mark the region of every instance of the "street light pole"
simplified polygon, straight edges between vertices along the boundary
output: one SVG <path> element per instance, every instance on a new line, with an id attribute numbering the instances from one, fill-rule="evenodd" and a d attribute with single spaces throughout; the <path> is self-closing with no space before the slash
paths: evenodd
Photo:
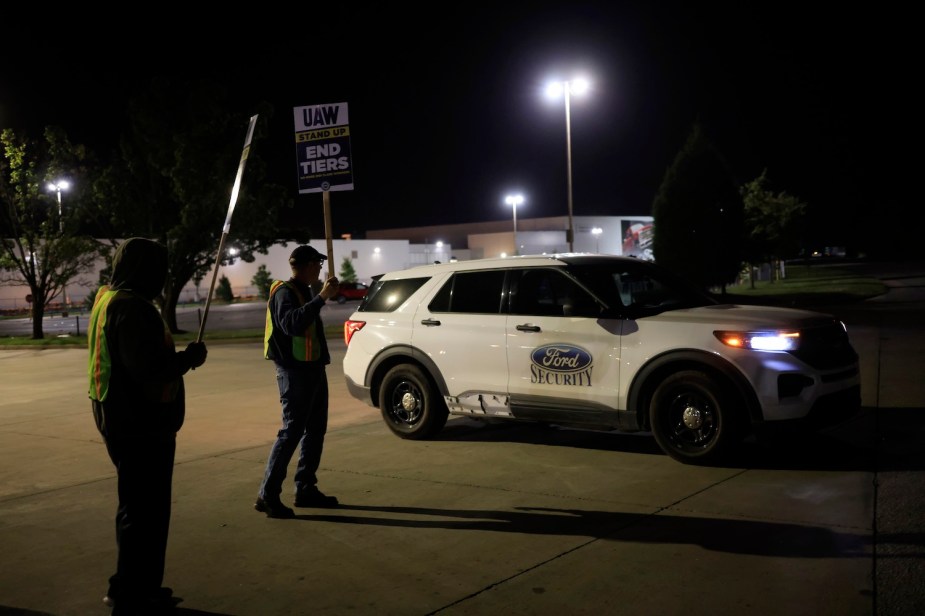
<path id="1" fill-rule="evenodd" d="M 69 189 L 69 182 L 62 180 L 48 184 L 48 189 L 56 192 L 59 214 L 59 232 L 63 237 L 63 217 L 62 190 Z M 69 300 L 67 292 L 67 281 L 65 280 L 62 286 L 64 304 L 66 309 L 69 304 Z"/>
<path id="2" fill-rule="evenodd" d="M 599 227 L 593 227 L 591 233 L 595 236 L 596 244 L 596 253 L 600 253 L 599 246 L 599 237 L 603 230 Z"/>
<path id="3" fill-rule="evenodd" d="M 517 239 L 517 206 L 524 201 L 524 197 L 521 195 L 510 195 L 505 198 L 505 203 L 512 206 L 513 216 L 513 230 L 514 254 L 515 256 L 519 255 L 519 247 Z"/>
<path id="4" fill-rule="evenodd" d="M 564 92 L 566 123 L 567 166 L 567 195 L 568 217 L 568 226 L 567 239 L 569 247 L 569 252 L 574 252 L 574 234 L 573 211 L 572 169 L 571 150 L 570 121 L 570 93 L 571 87 L 570 82 L 565 82 L 564 87 Z"/>
<path id="5" fill-rule="evenodd" d="M 547 94 L 552 97 L 557 97 L 561 92 L 564 96 L 566 123 L 567 172 L 567 189 L 568 223 L 567 237 L 569 252 L 574 252 L 574 236 L 572 170 L 571 141 L 570 114 L 570 98 L 572 94 L 582 94 L 588 87 L 588 83 L 585 79 L 580 78 L 568 81 L 558 81 L 550 83 L 547 89 Z"/>

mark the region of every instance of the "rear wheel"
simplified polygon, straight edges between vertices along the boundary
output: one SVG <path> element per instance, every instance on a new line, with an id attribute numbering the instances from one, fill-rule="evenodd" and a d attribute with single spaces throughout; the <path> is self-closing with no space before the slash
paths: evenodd
<path id="1" fill-rule="evenodd" d="M 379 405 L 384 421 L 393 433 L 405 439 L 426 439 L 440 431 L 445 424 L 448 416 L 448 410 L 443 400 L 422 370 L 417 366 L 410 364 L 400 364 L 390 369 L 384 377 L 379 394 Z"/>
<path id="2" fill-rule="evenodd" d="M 719 461 L 739 438 L 739 422 L 731 405 L 733 399 L 718 380 L 702 371 L 686 370 L 669 376 L 657 387 L 651 400 L 649 412 L 651 429 L 658 444 L 669 456 L 683 463 L 710 463 Z"/>

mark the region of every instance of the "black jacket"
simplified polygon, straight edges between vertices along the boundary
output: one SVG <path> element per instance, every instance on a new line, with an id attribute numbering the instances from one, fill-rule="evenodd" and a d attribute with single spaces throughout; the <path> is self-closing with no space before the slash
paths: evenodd
<path id="1" fill-rule="evenodd" d="M 104 437 L 139 437 L 175 434 L 182 426 L 185 415 L 185 394 L 182 376 L 191 366 L 185 351 L 177 352 L 167 327 L 152 300 L 162 291 L 167 273 L 167 250 L 158 243 L 142 238 L 131 238 L 121 244 L 114 256 L 111 290 L 123 291 L 123 297 L 109 303 L 104 330 L 112 365 L 108 396 L 104 402 L 92 401 L 96 425 Z"/>

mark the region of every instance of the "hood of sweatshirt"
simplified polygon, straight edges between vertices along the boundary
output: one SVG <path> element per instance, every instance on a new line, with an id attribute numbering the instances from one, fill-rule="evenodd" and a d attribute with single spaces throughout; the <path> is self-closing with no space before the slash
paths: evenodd
<path id="1" fill-rule="evenodd" d="M 167 251 L 164 246 L 152 240 L 138 237 L 133 237 L 122 242 L 117 249 L 113 258 L 113 271 L 110 289 L 131 291 L 151 301 L 162 292 L 167 276 Z"/>

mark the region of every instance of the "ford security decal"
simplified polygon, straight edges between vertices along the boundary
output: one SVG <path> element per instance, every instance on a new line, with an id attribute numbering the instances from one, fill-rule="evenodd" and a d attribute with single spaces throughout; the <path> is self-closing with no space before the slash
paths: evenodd
<path id="1" fill-rule="evenodd" d="M 534 349 L 531 354 L 531 383 L 568 386 L 591 386 L 591 376 L 593 365 L 593 358 L 587 350 L 574 345 L 560 343 L 545 345 Z"/>

